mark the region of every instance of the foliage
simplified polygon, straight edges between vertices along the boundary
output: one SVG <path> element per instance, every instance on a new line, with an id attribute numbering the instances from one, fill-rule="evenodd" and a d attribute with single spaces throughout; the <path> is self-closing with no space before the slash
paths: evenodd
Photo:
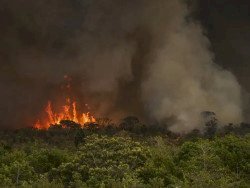
<path id="1" fill-rule="evenodd" d="M 1 137 L 0 144 L 0 187 L 56 187 L 147 187 L 224 187 L 249 187 L 250 151 L 249 135 L 241 136 L 218 134 L 207 139 L 197 130 L 185 136 L 179 138 L 167 136 L 170 134 L 156 136 L 152 135 L 135 134 L 138 130 L 142 130 L 142 124 L 134 118 L 131 117 L 125 120 L 122 131 L 110 133 L 105 132 L 110 129 L 110 121 L 104 120 L 98 122 L 105 124 L 105 131 L 90 125 L 86 129 L 54 127 L 47 131 L 31 129 L 23 129 L 18 131 L 0 132 Z M 128 122 L 134 123 L 135 127 L 131 129 L 132 135 L 129 129 Z M 112 131 L 118 131 L 119 129 L 112 128 Z"/>
<path id="2" fill-rule="evenodd" d="M 223 138 L 216 138 L 214 144 L 213 142 L 213 146 L 217 155 L 219 156 L 225 166 L 226 166 L 232 171 L 238 175 L 236 176 L 243 176 L 246 174 L 250 175 L 250 160 L 249 162 L 250 156 L 250 148 L 249 135 L 243 138 L 230 135 Z"/>
<path id="3" fill-rule="evenodd" d="M 215 150 L 212 144 L 214 141 L 203 140 L 199 140 L 195 142 L 187 142 L 182 145 L 178 154 L 177 160 L 179 164 L 180 169 L 182 169 L 184 180 L 183 184 L 185 185 L 197 187 L 227 187 L 235 181 L 237 181 L 234 173 L 229 170 L 226 166 L 224 166 L 222 161 L 218 155 L 217 156 Z"/>
<path id="4" fill-rule="evenodd" d="M 162 137 L 156 137 L 154 141 L 155 143 L 154 147 L 150 147 L 150 156 L 147 161 L 146 165 L 142 168 L 140 172 L 140 176 L 144 181 L 146 183 L 150 183 L 154 182 L 154 185 L 156 182 L 160 188 L 164 185 L 170 185 L 175 183 L 177 179 L 177 177 L 181 178 L 181 174 L 175 163 L 174 158 L 176 154 L 175 153 L 174 146 L 165 143 Z"/>
<path id="5" fill-rule="evenodd" d="M 107 185 L 118 180 L 121 181 L 125 176 L 129 175 L 133 175 L 140 167 L 144 165 L 147 157 L 147 148 L 138 142 L 133 141 L 129 138 L 117 137 L 112 137 L 92 135 L 86 138 L 85 144 L 80 147 L 76 154 L 75 158 L 70 162 L 62 164 L 56 171 L 55 169 L 53 176 L 56 176 L 63 180 L 65 184 L 69 185 L 77 183 L 80 180 L 85 182 L 92 187 L 96 186 L 99 187 L 101 183 Z"/>

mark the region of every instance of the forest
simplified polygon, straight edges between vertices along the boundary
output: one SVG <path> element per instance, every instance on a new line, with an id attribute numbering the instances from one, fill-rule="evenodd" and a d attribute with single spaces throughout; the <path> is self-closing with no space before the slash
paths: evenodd
<path id="1" fill-rule="evenodd" d="M 99 119 L 94 123 L 89 123 L 82 127 L 72 121 L 63 120 L 57 125 L 52 126 L 47 130 L 40 130 L 33 128 L 26 128 L 15 130 L 0 130 L 0 187 L 54 187 L 70 187 L 74 188 L 85 187 L 153 187 L 249 187 L 250 161 L 250 128 L 249 124 L 229 125 L 219 128 L 216 122 L 211 122 L 206 124 L 203 131 L 195 130 L 187 134 L 176 134 L 169 131 L 165 126 L 155 125 L 144 125 L 135 117 L 126 117 L 118 126 L 108 119 Z"/>

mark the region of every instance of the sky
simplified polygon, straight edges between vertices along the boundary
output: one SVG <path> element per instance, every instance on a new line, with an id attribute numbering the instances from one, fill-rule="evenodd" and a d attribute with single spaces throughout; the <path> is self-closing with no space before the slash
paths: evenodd
<path id="1" fill-rule="evenodd" d="M 197 11 L 197 15 L 201 22 L 205 28 L 212 45 L 212 49 L 215 53 L 216 61 L 219 65 L 228 69 L 234 73 L 241 84 L 249 93 L 250 91 L 250 87 L 249 83 L 250 75 L 250 52 L 249 54 L 250 46 L 250 1 L 246 0 L 221 0 L 217 1 L 209 0 L 200 0 L 199 7 Z"/>

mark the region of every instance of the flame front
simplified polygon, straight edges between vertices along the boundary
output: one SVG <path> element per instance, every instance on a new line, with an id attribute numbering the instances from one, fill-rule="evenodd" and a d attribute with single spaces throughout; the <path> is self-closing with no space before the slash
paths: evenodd
<path id="1" fill-rule="evenodd" d="M 66 99 L 66 104 L 61 107 L 61 112 L 57 113 L 53 111 L 52 103 L 49 101 L 45 110 L 47 115 L 45 119 L 41 121 L 39 120 L 35 123 L 34 128 L 41 129 L 48 129 L 51 125 L 55 125 L 60 124 L 61 121 L 64 120 L 69 120 L 81 125 L 83 128 L 84 124 L 94 122 L 96 121 L 94 117 L 90 115 L 90 113 L 89 112 L 85 113 L 79 113 L 77 109 L 77 104 L 75 101 L 73 102 L 72 103 L 70 99 Z"/>

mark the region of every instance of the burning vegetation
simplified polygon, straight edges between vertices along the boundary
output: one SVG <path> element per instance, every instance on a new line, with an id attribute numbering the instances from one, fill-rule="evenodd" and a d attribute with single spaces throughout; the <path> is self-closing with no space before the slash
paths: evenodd
<path id="1" fill-rule="evenodd" d="M 59 105 L 59 108 L 55 108 L 55 107 L 51 101 L 48 101 L 47 105 L 44 111 L 46 115 L 42 118 L 37 120 L 33 127 L 37 129 L 47 129 L 52 126 L 61 126 L 65 128 L 69 126 L 80 125 L 80 127 L 82 127 L 87 123 L 92 123 L 96 122 L 96 120 L 91 114 L 90 116 L 90 112 L 83 112 L 78 108 L 81 107 L 76 101 L 71 99 L 70 97 L 66 97 L 66 100 L 65 100 L 63 105 Z M 63 92 L 67 93 L 72 90 L 71 89 L 71 83 L 72 79 L 70 76 L 66 75 L 64 77 L 64 82 L 61 87 L 62 91 Z M 88 104 L 85 104 L 86 109 L 89 110 Z"/>
<path id="2" fill-rule="evenodd" d="M 66 104 L 63 105 L 60 112 L 55 112 L 53 109 L 53 107 L 51 101 L 49 101 L 45 110 L 47 115 L 47 117 L 45 119 L 39 120 L 35 123 L 34 128 L 41 129 L 48 129 L 50 126 L 55 125 L 62 125 L 64 128 L 70 121 L 71 123 L 69 124 L 79 124 L 83 127 L 86 123 L 91 123 L 96 121 L 96 119 L 92 116 L 91 116 L 89 112 L 83 113 L 78 111 L 77 106 L 77 102 L 73 101 L 69 98 L 66 100 Z"/>

